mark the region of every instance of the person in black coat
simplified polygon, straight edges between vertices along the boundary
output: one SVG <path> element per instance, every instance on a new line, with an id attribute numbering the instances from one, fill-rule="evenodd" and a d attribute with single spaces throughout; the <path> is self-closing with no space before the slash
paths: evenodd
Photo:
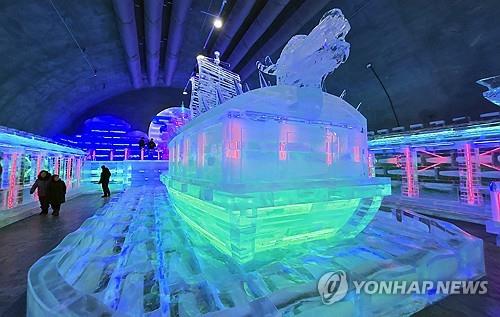
<path id="1" fill-rule="evenodd" d="M 60 210 L 61 204 L 65 202 L 66 186 L 65 182 L 60 179 L 58 175 L 53 175 L 50 182 L 48 186 L 48 199 L 51 206 L 53 210 L 52 215 L 59 216 L 59 212 Z"/>
<path id="2" fill-rule="evenodd" d="M 50 173 L 45 170 L 41 170 L 39 174 L 37 179 L 33 185 L 30 190 L 30 194 L 33 194 L 38 189 L 38 197 L 40 204 L 41 211 L 40 215 L 44 215 L 48 214 L 49 205 L 48 194 L 48 184 L 49 186 L 51 176 Z"/>
<path id="3" fill-rule="evenodd" d="M 153 153 L 154 155 L 154 151 L 156 147 L 156 143 L 154 141 L 152 137 L 148 143 L 148 156 L 151 160 Z"/>
<path id="4" fill-rule="evenodd" d="M 142 137 L 139 142 L 139 147 L 141 151 L 144 147 L 145 148 L 146 145 L 144 137 Z"/>
<path id="5" fill-rule="evenodd" d="M 101 168 L 102 170 L 98 184 L 101 184 L 102 186 L 103 192 L 103 196 L 101 197 L 109 197 L 110 195 L 109 185 L 111 174 L 110 170 L 104 165 L 102 165 Z"/>

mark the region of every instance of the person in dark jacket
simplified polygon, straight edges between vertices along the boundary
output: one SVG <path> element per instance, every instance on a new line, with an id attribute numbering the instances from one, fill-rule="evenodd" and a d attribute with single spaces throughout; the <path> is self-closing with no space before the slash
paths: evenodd
<path id="1" fill-rule="evenodd" d="M 155 143 L 153 138 L 152 137 L 148 143 L 148 149 L 151 151 L 155 149 L 156 147 L 156 143 Z"/>
<path id="2" fill-rule="evenodd" d="M 111 175 L 111 173 L 109 169 L 104 165 L 101 166 L 102 171 L 100 177 L 99 183 L 97 183 L 102 185 L 103 192 L 103 196 L 101 197 L 108 197 L 110 196 L 109 183 Z"/>
<path id="3" fill-rule="evenodd" d="M 141 151 L 144 147 L 145 148 L 146 145 L 144 137 L 141 137 L 140 141 L 139 142 L 139 147 Z"/>
<path id="4" fill-rule="evenodd" d="M 38 196 L 41 210 L 40 215 L 44 215 L 48 214 L 49 205 L 48 194 L 48 187 L 50 182 L 51 176 L 49 172 L 42 170 L 39 174 L 37 179 L 33 185 L 30 190 L 30 194 L 33 194 L 38 189 Z"/>
<path id="5" fill-rule="evenodd" d="M 156 147 L 156 143 L 154 141 L 152 137 L 148 143 L 148 156 L 151 160 L 153 153 L 154 155 L 154 151 Z"/>
<path id="6" fill-rule="evenodd" d="M 55 216 L 59 216 L 59 212 L 60 210 L 61 204 L 65 202 L 66 189 L 66 185 L 64 181 L 60 179 L 58 175 L 53 175 L 49 183 L 48 188 L 48 199 L 51 206 L 53 210 L 52 215 Z"/>

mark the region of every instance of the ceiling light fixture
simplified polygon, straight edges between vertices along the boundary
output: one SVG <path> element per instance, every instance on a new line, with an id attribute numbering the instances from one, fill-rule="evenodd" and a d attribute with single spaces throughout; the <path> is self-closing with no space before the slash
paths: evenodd
<path id="1" fill-rule="evenodd" d="M 215 28 L 219 29 L 223 26 L 223 22 L 218 16 L 216 19 L 215 17 L 213 24 Z"/>

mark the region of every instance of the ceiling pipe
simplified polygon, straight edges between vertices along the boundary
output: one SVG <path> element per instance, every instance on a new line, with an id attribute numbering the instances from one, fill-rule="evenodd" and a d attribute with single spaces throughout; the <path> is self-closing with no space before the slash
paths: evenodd
<path id="1" fill-rule="evenodd" d="M 184 27 L 185 22 L 192 0 L 177 0 L 173 2 L 170 22 L 169 27 L 168 39 L 165 57 L 165 82 L 167 86 L 171 85 L 173 75 L 176 69 L 178 60 L 178 56 L 183 39 Z"/>
<path id="2" fill-rule="evenodd" d="M 132 79 L 132 83 L 135 88 L 140 88 L 143 84 L 138 42 L 135 15 L 134 0 L 112 0 L 115 13 L 119 23 L 119 29 L 121 36 L 122 42 L 125 52 L 129 70 Z"/>
<path id="3" fill-rule="evenodd" d="M 162 27 L 162 20 L 164 0 L 144 0 L 145 11 L 144 11 L 146 46 L 146 68 L 149 82 L 151 86 L 155 86 L 157 82 L 158 78 L 160 59 L 160 47 Z"/>
<path id="4" fill-rule="evenodd" d="M 270 0 L 265 5 L 255 20 L 244 34 L 242 38 L 234 49 L 227 61 L 231 65 L 231 69 L 234 69 L 237 65 L 244 57 L 250 49 L 255 43 L 269 27 L 276 18 L 289 2 L 289 0 Z M 316 1 L 320 3 L 324 1 Z"/>
<path id="5" fill-rule="evenodd" d="M 218 51 L 222 54 L 226 51 L 232 40 L 255 4 L 255 0 L 247 0 L 243 1 L 236 1 L 233 8 L 231 9 L 231 13 L 224 25 L 223 29 L 222 29 L 214 47 L 214 50 Z"/>
<path id="6" fill-rule="evenodd" d="M 242 81 L 248 78 L 257 69 L 255 65 L 257 60 L 262 60 L 267 56 L 272 54 L 281 48 L 289 41 L 291 37 L 297 34 L 303 26 L 307 23 L 319 12 L 326 6 L 325 2 L 314 0 L 305 0 L 302 4 L 291 16 L 289 19 L 284 22 L 276 33 L 264 44 L 242 68 L 239 72 Z M 299 68 L 301 65 L 297 65 Z"/>

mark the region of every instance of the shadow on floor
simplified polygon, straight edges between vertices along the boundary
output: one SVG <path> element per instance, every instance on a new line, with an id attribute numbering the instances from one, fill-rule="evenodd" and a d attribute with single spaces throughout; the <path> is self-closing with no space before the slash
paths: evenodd
<path id="1" fill-rule="evenodd" d="M 27 273 L 32 264 L 59 244 L 65 236 L 79 228 L 81 224 L 109 200 L 100 197 L 100 193 L 90 195 L 82 195 L 70 200 L 62 206 L 60 217 L 54 217 L 50 215 L 43 216 L 35 215 L 12 224 L 0 229 L 0 316 L 26 316 L 26 295 Z"/>

